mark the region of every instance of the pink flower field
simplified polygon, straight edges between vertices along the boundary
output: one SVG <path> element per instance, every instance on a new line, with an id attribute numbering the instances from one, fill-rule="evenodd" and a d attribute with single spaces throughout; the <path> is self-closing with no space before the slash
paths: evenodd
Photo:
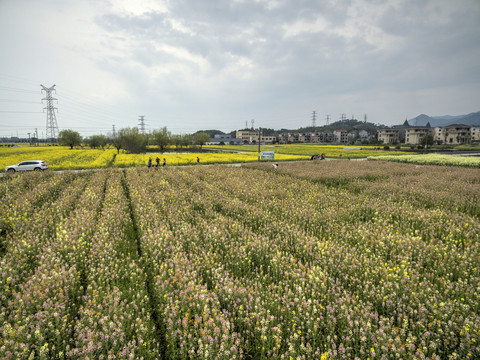
<path id="1" fill-rule="evenodd" d="M 281 163 L 275 172 L 270 163 L 233 168 L 220 166 L 155 169 L 134 168 L 56 174 L 52 172 L 18 174 L 0 178 L 0 359 L 403 359 L 480 359 L 480 169 L 347 160 L 337 161 Z"/>

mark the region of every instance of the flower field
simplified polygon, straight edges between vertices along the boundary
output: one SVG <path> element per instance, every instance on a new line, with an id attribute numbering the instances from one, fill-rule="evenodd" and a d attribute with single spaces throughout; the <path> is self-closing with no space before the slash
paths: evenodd
<path id="1" fill-rule="evenodd" d="M 165 157 L 167 165 L 181 166 L 197 164 L 197 155 L 200 159 L 200 164 L 213 164 L 217 163 L 221 164 L 236 163 L 241 163 L 258 161 L 258 157 L 257 153 L 206 153 L 163 153 L 139 154 L 131 154 L 121 153 L 116 156 L 114 164 L 115 167 L 123 167 L 146 166 L 149 157 L 151 157 L 154 165 L 156 157 L 160 157 L 160 164 L 162 164 L 163 159 Z M 274 159 L 279 161 L 300 160 L 305 160 L 307 156 L 282 154 L 276 154 Z"/>
<path id="2" fill-rule="evenodd" d="M 33 147 L 26 146 L 22 147 L 17 147 L 0 149 L 0 171 L 4 171 L 5 166 L 16 164 L 25 160 L 42 160 L 46 161 L 50 169 L 55 170 L 80 169 L 94 169 L 112 167 L 124 168 L 127 167 L 146 166 L 149 158 L 151 156 L 154 164 L 157 156 L 162 160 L 165 158 L 168 165 L 191 165 L 196 164 L 196 157 L 200 157 L 201 164 L 228 163 L 240 163 L 257 161 L 258 157 L 257 153 L 250 152 L 236 153 L 218 152 L 196 153 L 166 153 L 128 154 L 122 151 L 118 155 L 115 149 L 107 149 L 103 150 L 95 149 L 71 149 L 67 147 L 56 146 L 54 147 Z M 308 158 L 304 155 L 288 154 L 275 154 L 275 160 L 279 161 L 300 160 Z"/>
<path id="3" fill-rule="evenodd" d="M 164 172 L 135 168 L 58 174 L 50 172 L 0 177 L 0 358 L 79 359 L 356 359 L 470 359 L 480 358 L 480 169 L 403 164 L 379 161 L 282 162 L 276 171 L 267 162 L 236 168 L 219 166 L 166 168 Z"/>
<path id="4" fill-rule="evenodd" d="M 20 147 L 4 148 L 0 149 L 0 171 L 4 171 L 5 166 L 16 164 L 22 161 L 29 160 L 42 160 L 46 161 L 50 169 L 56 170 L 75 169 L 94 169 L 112 166 L 117 152 L 115 149 L 108 149 L 104 150 L 96 149 L 75 149 L 71 150 L 69 147 L 55 146 L 48 147 L 46 146 L 37 147 L 24 146 Z"/>
<path id="5" fill-rule="evenodd" d="M 417 155 L 411 155 L 391 156 L 387 155 L 379 156 L 370 156 L 369 159 L 374 160 L 383 160 L 401 162 L 418 164 L 439 165 L 459 166 L 466 167 L 480 167 L 480 157 L 476 156 L 456 156 L 440 154 L 419 154 Z"/>
<path id="6" fill-rule="evenodd" d="M 342 157 L 355 159 L 356 158 L 365 158 L 369 156 L 389 155 L 393 156 L 409 154 L 412 153 L 400 150 L 385 150 L 377 146 L 359 145 L 361 146 L 351 145 L 334 145 L 301 143 L 299 144 L 287 144 L 265 145 L 261 145 L 261 151 L 274 151 L 276 156 L 277 154 L 300 155 L 307 156 L 309 159 L 311 155 L 325 153 L 327 158 L 338 158 Z M 254 145 L 224 145 L 220 146 L 212 145 L 208 145 L 205 147 L 216 149 L 237 151 L 258 152 L 258 146 Z"/>

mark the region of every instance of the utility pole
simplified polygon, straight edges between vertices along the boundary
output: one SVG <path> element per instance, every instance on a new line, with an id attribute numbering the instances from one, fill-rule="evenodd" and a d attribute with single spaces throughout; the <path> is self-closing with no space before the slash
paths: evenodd
<path id="1" fill-rule="evenodd" d="M 32 142 L 30 136 L 30 132 L 26 133 L 28 134 L 29 145 L 32 146 Z"/>
<path id="2" fill-rule="evenodd" d="M 145 134 L 145 119 L 144 121 L 145 115 L 142 115 L 138 117 L 140 118 L 139 121 L 139 129 L 142 134 Z"/>
<path id="3" fill-rule="evenodd" d="M 260 162 L 261 158 L 260 146 L 261 140 L 261 129 L 259 126 L 258 137 L 258 159 Z"/>
<path id="4" fill-rule="evenodd" d="M 114 140 L 116 138 L 115 125 L 112 125 L 112 134 Z"/>
<path id="5" fill-rule="evenodd" d="M 316 126 L 316 111 L 313 111 L 312 116 L 312 127 L 315 128 Z"/>
<path id="6" fill-rule="evenodd" d="M 248 129 L 248 120 L 246 120 L 245 125 L 245 129 Z"/>
<path id="7" fill-rule="evenodd" d="M 58 135 L 59 133 L 58 126 L 55 114 L 55 110 L 58 110 L 53 105 L 53 101 L 58 99 L 52 97 L 52 92 L 55 91 L 55 85 L 48 88 L 43 85 L 39 85 L 42 87 L 42 93 L 44 90 L 47 96 L 41 100 L 47 100 L 47 107 L 43 110 L 47 109 L 46 130 L 46 136 L 47 140 L 50 139 L 50 141 L 57 142 Z"/>

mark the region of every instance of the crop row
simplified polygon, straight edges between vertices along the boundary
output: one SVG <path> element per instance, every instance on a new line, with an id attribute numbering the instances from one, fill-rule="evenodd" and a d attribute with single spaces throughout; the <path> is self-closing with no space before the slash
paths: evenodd
<path id="1" fill-rule="evenodd" d="M 132 234 L 132 222 L 120 172 L 101 172 L 94 176 L 90 173 L 76 175 L 72 180 L 70 175 L 51 177 L 51 184 L 64 182 L 64 187 L 54 196 L 37 209 L 33 217 L 29 217 L 28 203 L 38 197 L 36 193 L 44 183 L 27 192 L 29 196 L 24 202 L 12 201 L 8 210 L 22 211 L 22 217 L 10 220 L 15 222 L 6 232 L 6 251 L 0 262 L 1 281 L 5 290 L 1 293 L 1 319 L 0 357 L 10 359 L 34 357 L 43 358 L 158 358 L 158 345 L 155 339 L 154 325 L 151 319 L 145 274 L 138 264 L 137 245 Z"/>

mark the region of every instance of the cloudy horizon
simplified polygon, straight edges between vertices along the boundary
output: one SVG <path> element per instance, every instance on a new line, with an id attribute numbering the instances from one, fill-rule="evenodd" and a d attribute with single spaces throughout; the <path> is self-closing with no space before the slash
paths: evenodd
<path id="1" fill-rule="evenodd" d="M 198 130 L 217 129 L 226 132 L 250 126 L 252 118 L 256 127 L 293 129 L 312 125 L 312 111 L 316 111 L 316 126 L 324 125 L 328 114 L 331 123 L 344 115 L 375 123 L 394 125 L 423 113 L 431 116 L 468 114 L 479 110 L 480 65 L 480 2 L 476 0 L 428 0 L 420 1 L 398 0 L 283 0 L 163 0 L 139 1 L 135 0 L 61 1 L 5 0 L 0 2 L 0 43 L 2 50 L 0 61 L 0 136 L 24 136 L 36 128 L 40 132 L 45 130 L 46 117 L 40 85 L 56 86 L 57 123 L 60 129 L 75 129 L 85 136 L 110 132 L 114 124 L 116 129 L 138 126 L 140 115 L 144 115 L 147 131 L 165 126 L 174 133 L 192 133 Z"/>

